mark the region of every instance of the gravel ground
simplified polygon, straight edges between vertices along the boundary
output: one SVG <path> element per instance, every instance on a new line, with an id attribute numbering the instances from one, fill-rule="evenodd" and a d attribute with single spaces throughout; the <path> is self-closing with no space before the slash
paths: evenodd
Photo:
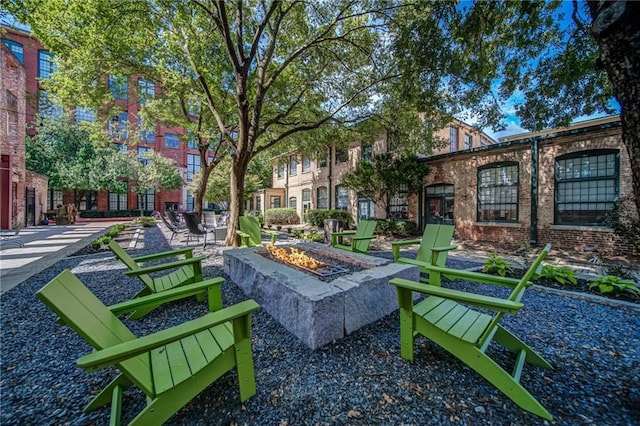
<path id="1" fill-rule="evenodd" d="M 417 340 L 415 362 L 407 362 L 399 357 L 399 320 L 396 312 L 316 351 L 312 351 L 260 309 L 252 316 L 253 348 L 258 393 L 242 405 L 239 400 L 235 375 L 232 371 L 210 386 L 170 419 L 169 424 L 253 424 L 257 425 L 340 424 L 410 424 L 431 425 L 454 424 L 500 424 L 519 425 L 548 424 L 541 419 L 522 410 L 459 361 L 426 339 Z M 624 307 L 614 307 L 530 289 L 525 296 L 525 309 L 516 316 L 507 316 L 502 323 L 554 364 L 555 370 L 549 371 L 530 366 L 523 372 L 522 383 L 556 417 L 551 424 L 640 425 L 640 311 Z M 107 305 L 130 298 L 141 288 L 136 280 L 126 277 L 122 265 L 107 254 L 70 257 L 1 296 L 2 328 L 0 423 L 4 425 L 100 425 L 109 423 L 109 407 L 82 414 L 82 407 L 114 376 L 114 369 L 89 374 L 75 366 L 75 359 L 90 352 L 90 347 L 69 328 L 54 324 L 54 316 L 33 294 L 66 267 L 71 269 Z M 205 304 L 188 300 L 163 306 L 141 320 L 127 322 L 135 334 L 142 335 L 206 314 Z M 161 228 L 146 228 L 143 248 L 136 255 L 170 249 Z M 125 391 L 123 422 L 129 422 L 145 403 L 143 394 L 135 388 Z M 207 248 L 205 252 L 211 254 L 204 269 L 206 277 L 223 276 L 219 251 Z M 246 296 L 228 279 L 222 290 L 225 306 L 245 300 Z M 511 355 L 492 345 L 490 351 L 498 362 L 511 366 Z M 450 260 L 449 265 L 458 268 L 478 265 L 474 263 Z M 471 284 L 457 282 L 450 285 L 461 288 Z"/>

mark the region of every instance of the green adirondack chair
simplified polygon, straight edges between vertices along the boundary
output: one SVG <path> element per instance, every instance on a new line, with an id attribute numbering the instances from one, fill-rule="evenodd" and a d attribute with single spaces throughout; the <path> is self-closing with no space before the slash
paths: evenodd
<path id="1" fill-rule="evenodd" d="M 464 275 L 467 280 L 496 284 L 513 288 L 509 297 L 504 299 L 428 285 L 399 278 L 391 279 L 390 283 L 396 286 L 400 310 L 400 330 L 401 356 L 409 361 L 413 360 L 414 337 L 418 335 L 424 336 L 443 348 L 473 369 L 514 402 L 524 409 L 548 420 L 552 420 L 552 416 L 520 383 L 520 378 L 525 362 L 552 370 L 552 366 L 531 348 L 503 327 L 500 322 L 504 313 L 515 314 L 525 306 L 521 301 L 526 288 L 533 284 L 530 280 L 552 247 L 548 244 L 521 279 L 508 282 L 504 280 L 492 280 L 492 275 L 470 272 Z M 496 342 L 517 355 L 515 366 L 512 373 L 507 372 L 486 353 L 491 341 Z M 427 294 L 426 298 L 414 305 L 412 292 Z M 465 305 L 477 306 L 496 313 L 492 315 L 474 310 Z"/>
<path id="2" fill-rule="evenodd" d="M 185 285 L 203 281 L 203 276 L 201 263 L 205 256 L 193 257 L 193 248 L 187 248 L 174 250 L 133 258 L 113 239 L 108 246 L 115 256 L 130 269 L 125 275 L 138 277 L 145 286 L 135 297 L 145 296 L 149 294 L 162 292 Z M 185 259 L 144 267 L 140 265 L 145 262 L 183 255 Z M 136 319 L 146 315 L 150 310 L 141 309 L 132 313 L 129 318 Z M 161 271 L 168 271 L 166 274 L 152 277 L 148 274 Z M 218 307 L 222 306 L 221 295 L 218 299 Z"/>
<path id="3" fill-rule="evenodd" d="M 241 247 L 247 247 L 262 246 L 262 233 L 270 236 L 272 244 L 275 244 L 278 232 L 261 229 L 260 225 L 257 218 L 252 216 L 241 216 L 239 219 L 239 224 L 240 230 L 235 231 L 241 237 Z"/>
<path id="4" fill-rule="evenodd" d="M 450 245 L 455 229 L 453 225 L 433 224 L 427 224 L 423 234 L 422 239 L 392 242 L 392 250 L 395 262 L 400 263 L 414 265 L 418 266 L 421 273 L 428 273 L 427 267 L 433 265 L 444 267 L 450 250 L 456 249 L 457 245 Z M 402 257 L 399 248 L 418 244 L 420 245 L 415 259 Z M 421 281 L 426 282 L 426 279 L 421 277 Z"/>
<path id="5" fill-rule="evenodd" d="M 347 231 L 331 233 L 331 243 L 332 247 L 341 249 L 357 253 L 368 254 L 368 251 L 371 240 L 375 237 L 374 233 L 378 222 L 374 220 L 361 220 L 356 231 Z M 348 245 L 338 243 L 338 237 L 346 237 L 350 238 L 350 244 Z"/>
<path id="6" fill-rule="evenodd" d="M 120 424 L 123 390 L 131 386 L 137 386 L 147 397 L 147 406 L 131 421 L 130 425 L 158 425 L 164 422 L 208 386 L 229 370 L 236 368 L 241 401 L 245 401 L 256 392 L 250 333 L 250 313 L 260 307 L 254 300 L 248 300 L 188 322 L 142 337 L 136 337 L 116 316 L 113 310 L 102 304 L 76 276 L 67 269 L 36 293 L 37 297 L 93 347 L 95 351 L 78 359 L 77 365 L 89 372 L 113 366 L 121 373 L 85 407 L 84 412 L 112 403 L 110 424 Z M 120 304 L 116 311 L 120 312 L 160 303 L 167 294 L 185 290 L 178 288 L 164 293 L 149 295 Z"/>

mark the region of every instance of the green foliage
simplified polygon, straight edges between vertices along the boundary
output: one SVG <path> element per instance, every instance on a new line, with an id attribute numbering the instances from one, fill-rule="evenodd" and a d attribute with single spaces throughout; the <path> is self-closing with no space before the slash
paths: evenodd
<path id="1" fill-rule="evenodd" d="M 320 242 L 324 242 L 324 236 L 322 233 L 318 233 L 316 230 L 312 230 L 309 232 L 304 232 L 304 230 L 294 229 L 296 230 L 292 230 L 292 234 L 297 238 L 307 241 Z"/>
<path id="2" fill-rule="evenodd" d="M 265 211 L 264 220 L 266 224 L 283 225 L 298 224 L 300 223 L 300 219 L 296 212 L 295 208 L 273 208 Z"/>
<path id="3" fill-rule="evenodd" d="M 91 242 L 91 244 L 92 248 L 97 249 L 98 249 L 104 245 L 107 245 L 113 238 L 109 236 L 105 235 L 104 235 Z"/>
<path id="4" fill-rule="evenodd" d="M 342 210 L 318 209 L 313 210 L 309 210 L 307 213 L 307 221 L 312 225 L 320 227 L 324 227 L 324 220 L 329 219 L 335 219 L 340 220 L 343 225 L 345 229 L 349 228 L 353 222 L 352 218 L 348 211 Z"/>
<path id="5" fill-rule="evenodd" d="M 91 242 L 91 247 L 95 249 L 99 249 L 101 247 L 109 244 L 111 240 L 112 240 L 122 231 L 130 226 L 130 224 L 119 224 L 111 227 L 106 233 L 95 240 Z"/>
<path id="6" fill-rule="evenodd" d="M 113 218 L 136 217 L 140 216 L 140 210 L 129 209 L 131 210 L 88 210 L 80 211 L 79 215 L 82 218 Z M 143 215 L 147 216 L 151 215 L 152 211 L 150 210 L 143 210 Z"/>
<path id="7" fill-rule="evenodd" d="M 488 273 L 496 273 L 501 276 L 507 276 L 507 274 L 512 274 L 513 270 L 509 262 L 500 256 L 495 253 L 491 253 L 488 258 L 485 262 L 483 266 L 483 272 Z"/>
<path id="8" fill-rule="evenodd" d="M 411 191 L 417 191 L 429 169 L 426 163 L 419 161 L 417 154 L 409 154 L 397 155 L 392 152 L 375 155 L 372 162 L 360 161 L 354 170 L 345 173 L 342 177 L 342 183 L 349 188 L 355 190 L 361 196 L 371 199 L 377 205 L 387 211 L 389 198 L 405 186 Z"/>
<path id="9" fill-rule="evenodd" d="M 136 222 L 139 223 L 141 226 L 146 227 L 151 227 L 155 226 L 157 222 L 155 218 L 151 216 L 144 216 L 136 218 Z"/>
<path id="10" fill-rule="evenodd" d="M 633 196 L 631 194 L 615 202 L 612 209 L 605 217 L 604 224 L 613 229 L 623 242 L 629 244 L 636 253 L 640 252 L 640 219 L 635 207 Z"/>
<path id="11" fill-rule="evenodd" d="M 393 220 L 377 219 L 376 234 L 382 234 L 400 238 L 404 237 L 413 236 L 417 234 L 418 230 L 416 222 L 405 220 Z"/>
<path id="12" fill-rule="evenodd" d="M 557 282 L 559 284 L 564 285 L 570 283 L 577 286 L 577 280 L 575 277 L 576 274 L 575 271 L 565 266 L 559 267 L 555 267 L 551 265 L 544 265 L 540 273 L 535 275 L 534 279 L 544 278 L 548 280 Z"/>
<path id="13" fill-rule="evenodd" d="M 640 299 L 640 288 L 630 279 L 623 279 L 613 275 L 602 275 L 595 278 L 590 279 L 589 290 L 597 289 L 600 294 L 610 294 L 615 296 L 624 293 Z"/>
<path id="14" fill-rule="evenodd" d="M 183 181 L 179 171 L 175 166 L 175 160 L 166 157 L 154 150 L 150 150 L 142 154 L 140 159 L 135 152 L 131 151 L 128 154 L 129 166 L 128 177 L 135 180 L 131 189 L 140 196 L 151 191 L 169 190 L 181 188 L 183 184 Z"/>

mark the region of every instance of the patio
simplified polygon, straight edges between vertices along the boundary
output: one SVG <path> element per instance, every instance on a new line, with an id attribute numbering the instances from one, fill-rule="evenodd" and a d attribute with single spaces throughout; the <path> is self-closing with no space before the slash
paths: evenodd
<path id="1" fill-rule="evenodd" d="M 400 424 L 544 424 L 543 420 L 523 411 L 481 378 L 444 351 L 424 339 L 417 342 L 416 361 L 410 363 L 400 359 L 398 315 L 396 311 L 316 350 L 312 350 L 261 309 L 253 317 L 253 349 L 256 372 L 257 394 L 242 405 L 238 400 L 235 374 L 228 374 L 201 394 L 170 420 L 169 424 Z M 555 417 L 553 424 L 637 424 L 640 420 L 640 311 L 556 295 L 532 289 L 524 297 L 525 309 L 516 317 L 506 317 L 504 323 L 554 364 L 555 371 L 526 368 L 521 380 Z M 91 350 L 71 329 L 56 325 L 54 316 L 34 296 L 35 292 L 63 269 L 71 268 L 106 305 L 121 301 L 134 295 L 141 288 L 137 280 L 124 276 L 124 267 L 107 253 L 65 259 L 2 295 L 2 361 L 0 421 L 3 425 L 32 424 L 104 424 L 108 422 L 109 407 L 82 414 L 82 407 L 113 375 L 113 369 L 87 374 L 75 365 L 75 360 Z M 188 300 L 167 305 L 141 320 L 127 322 L 139 336 L 197 317 L 207 312 L 205 304 Z M 223 273 L 222 257 L 216 247 L 206 249 L 211 256 L 205 264 L 204 276 L 224 276 L 223 299 L 225 305 L 247 299 L 244 292 Z M 143 254 L 169 248 L 163 228 L 145 228 Z M 141 393 L 131 389 L 125 393 L 124 422 L 130 421 L 131 406 L 146 403 Z M 469 267 L 478 264 L 457 256 L 449 260 L 454 268 Z"/>

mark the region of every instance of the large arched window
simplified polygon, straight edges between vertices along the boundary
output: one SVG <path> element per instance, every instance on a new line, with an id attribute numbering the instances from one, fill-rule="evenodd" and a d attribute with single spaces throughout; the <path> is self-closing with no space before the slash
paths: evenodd
<path id="1" fill-rule="evenodd" d="M 590 225 L 601 225 L 607 212 L 611 210 L 619 194 L 619 150 L 596 150 L 569 154 L 556 158 L 555 167 L 555 224 Z"/>
<path id="2" fill-rule="evenodd" d="M 297 207 L 297 197 L 289 197 L 289 208 L 292 208 L 296 209 Z"/>
<path id="3" fill-rule="evenodd" d="M 518 218 L 518 200 L 519 174 L 518 163 L 500 163 L 496 164 L 491 164 L 478 169 L 478 188 L 477 221 L 491 221 L 516 222 Z"/>

